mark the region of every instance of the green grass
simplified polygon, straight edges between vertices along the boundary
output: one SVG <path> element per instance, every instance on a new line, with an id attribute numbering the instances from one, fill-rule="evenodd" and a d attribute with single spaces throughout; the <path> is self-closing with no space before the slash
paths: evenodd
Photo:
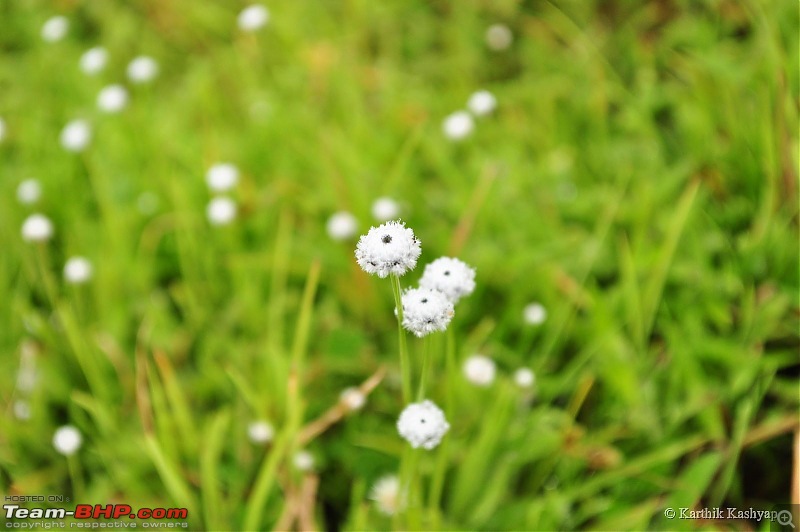
<path id="1" fill-rule="evenodd" d="M 694 529 L 708 523 L 664 519 L 665 507 L 764 507 L 789 502 L 792 435 L 798 428 L 800 279 L 798 263 L 798 4 L 790 0 L 649 1 L 269 2 L 271 23 L 254 36 L 236 31 L 236 14 L 245 4 L 218 1 L 50 2 L 15 0 L 0 5 L 0 111 L 8 129 L 0 153 L 0 493 L 66 495 L 75 503 L 187 508 L 194 529 L 268 529 L 296 510 L 322 528 L 563 529 Z M 398 199 L 424 250 L 417 270 L 401 278 L 402 287 L 414 285 L 425 263 L 450 253 L 477 267 L 477 290 L 456 307 L 452 369 L 448 370 L 446 335 L 433 336 L 426 395 L 447 408 L 451 429 L 441 448 L 420 455 L 414 508 L 393 520 L 377 512 L 366 496 L 377 477 L 398 471 L 406 446 L 393 425 L 403 405 L 392 286 L 359 270 L 353 258 L 354 241 L 334 242 L 325 233 L 325 221 L 336 210 L 350 210 L 368 230 L 371 202 L 384 194 Z M 389 371 L 361 411 L 345 417 L 306 446 L 316 456 L 315 474 L 303 476 L 290 468 L 300 429 L 337 403 L 341 389 L 361 383 L 385 365 Z M 205 169 L 219 160 L 239 166 L 238 220 L 227 228 L 208 225 Z M 440 122 L 482 87 L 491 90 L 500 102 L 494 115 L 477 119 L 474 135 L 457 145 L 443 138 Z M 473 388 L 461 375 L 460 362 L 474 351 L 491 356 L 498 364 L 498 380 L 488 389 Z M 63 151 L 57 140 L 64 123 L 81 116 L 94 124 L 93 145 L 79 156 Z M 94 105 L 99 88 L 118 81 L 129 86 L 132 101 L 120 115 L 102 115 Z M 142 52 L 158 59 L 162 72 L 152 85 L 132 86 L 123 78 L 128 60 Z M 34 210 L 52 218 L 56 236 L 47 244 L 28 244 L 20 238 L 20 224 Z M 34 342 L 39 379 L 30 395 L 15 388 L 22 342 Z M 84 435 L 84 447 L 68 463 L 50 444 L 56 427 L 74 423 Z M 63 263 L 71 255 L 86 255 L 96 267 L 91 284 L 75 287 L 62 282 Z M 78 70 L 79 54 L 96 44 L 109 48 L 110 65 L 94 79 Z M 57 12 L 70 17 L 69 36 L 49 45 L 38 38 L 42 22 Z M 495 21 L 510 25 L 516 40 L 506 52 L 488 51 L 483 35 Z M 275 425 L 276 439 L 265 449 L 247 441 L 246 424 L 261 417 Z M 27 177 L 40 179 L 45 193 L 35 208 L 18 204 L 14 189 Z M 539 328 L 524 325 L 521 311 L 531 300 L 544 303 L 549 317 Z M 535 393 L 518 390 L 510 376 L 523 365 L 537 372 Z M 424 342 L 408 337 L 414 391 L 417 387 Z M 22 397 L 31 403 L 31 419 L 16 420 L 11 406 Z M 153 210 L 139 209 L 143 192 L 156 199 Z"/>

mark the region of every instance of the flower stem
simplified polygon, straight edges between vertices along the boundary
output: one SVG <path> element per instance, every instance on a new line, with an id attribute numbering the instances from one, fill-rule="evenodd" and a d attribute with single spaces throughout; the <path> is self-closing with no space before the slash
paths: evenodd
<path id="1" fill-rule="evenodd" d="M 402 383 L 402 395 L 404 404 L 408 404 L 411 399 L 411 379 L 409 358 L 405 332 L 402 327 L 403 317 L 403 311 L 401 297 L 400 281 L 397 275 L 391 274 L 391 280 L 397 313 L 399 348 Z"/>
<path id="2" fill-rule="evenodd" d="M 424 344 L 423 351 L 422 367 L 421 371 L 417 397 L 417 402 L 422 401 L 425 397 L 426 380 L 429 367 L 430 367 L 431 349 L 431 341 L 430 334 L 423 339 Z"/>
<path id="3" fill-rule="evenodd" d="M 440 526 L 441 512 L 439 508 L 444 485 L 444 481 L 449 457 L 449 438 L 445 438 L 438 451 L 427 505 L 431 517 L 433 530 L 438 530 Z M 446 332 L 446 368 L 447 384 L 445 400 L 445 411 L 447 419 L 453 420 L 454 392 L 454 387 L 457 376 L 455 358 L 455 342 L 454 329 L 451 325 Z"/>

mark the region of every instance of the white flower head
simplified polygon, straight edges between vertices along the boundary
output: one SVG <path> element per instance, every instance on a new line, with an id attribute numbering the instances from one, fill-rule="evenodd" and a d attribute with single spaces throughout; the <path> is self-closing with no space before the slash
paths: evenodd
<path id="1" fill-rule="evenodd" d="M 469 99 L 467 105 L 471 112 L 477 116 L 482 116 L 492 113 L 496 107 L 497 103 L 495 96 L 490 92 L 486 90 L 481 90 L 472 94 Z"/>
<path id="2" fill-rule="evenodd" d="M 248 438 L 252 443 L 257 445 L 269 443 L 274 438 L 274 427 L 268 422 L 264 420 L 259 420 L 249 423 L 247 430 Z"/>
<path id="3" fill-rule="evenodd" d="M 358 224 L 354 215 L 346 211 L 340 211 L 331 215 L 328 220 L 326 226 L 327 232 L 331 239 L 340 241 L 352 238 L 357 232 Z"/>
<path id="4" fill-rule="evenodd" d="M 443 411 L 428 399 L 419 403 L 409 404 L 401 413 L 397 423 L 397 428 L 400 436 L 407 440 L 413 448 L 421 447 L 430 450 L 437 446 L 450 427 L 445 418 Z"/>
<path id="5" fill-rule="evenodd" d="M 105 87 L 98 93 L 97 100 L 97 105 L 100 110 L 107 113 L 116 113 L 124 109 L 128 102 L 128 92 L 122 85 L 114 84 Z"/>
<path id="6" fill-rule="evenodd" d="M 210 166 L 206 173 L 206 181 L 209 188 L 214 192 L 225 192 L 230 190 L 238 184 L 239 176 L 239 170 L 234 164 L 228 163 L 218 163 Z"/>
<path id="7" fill-rule="evenodd" d="M 78 429 L 71 425 L 66 425 L 57 429 L 53 437 L 53 444 L 57 452 L 63 455 L 68 456 L 73 454 L 78 451 L 82 443 L 82 436 Z"/>
<path id="8" fill-rule="evenodd" d="M 44 41 L 49 42 L 56 42 L 62 40 L 67 34 L 69 27 L 69 21 L 66 17 L 58 15 L 50 18 L 43 24 L 41 31 L 41 36 Z"/>
<path id="9" fill-rule="evenodd" d="M 447 116 L 443 122 L 442 127 L 442 131 L 447 138 L 454 141 L 458 141 L 463 139 L 470 135 L 474 129 L 474 123 L 471 115 L 465 111 L 457 111 Z"/>
<path id="10" fill-rule="evenodd" d="M 296 453 L 293 457 L 293 466 L 298 470 L 303 472 L 307 472 L 312 470 L 314 466 L 314 458 L 312 454 L 305 450 L 301 450 Z"/>
<path id="11" fill-rule="evenodd" d="M 535 382 L 535 374 L 531 369 L 523 367 L 516 370 L 514 374 L 514 380 L 517 385 L 522 388 L 529 388 L 533 386 Z"/>
<path id="12" fill-rule="evenodd" d="M 152 81 L 158 74 L 159 68 L 158 63 L 152 57 L 146 56 L 138 56 L 131 61 L 127 67 L 127 76 L 133 83 L 142 84 Z"/>
<path id="13" fill-rule="evenodd" d="M 360 410 L 366 404 L 366 397 L 362 391 L 354 386 L 343 390 L 340 396 L 340 402 L 350 411 Z"/>
<path id="14" fill-rule="evenodd" d="M 371 211 L 374 218 L 379 221 L 383 222 L 397 218 L 400 213 L 400 206 L 394 199 L 387 197 L 379 197 L 373 202 Z"/>
<path id="15" fill-rule="evenodd" d="M 36 179 L 30 178 L 22 181 L 18 186 L 16 192 L 18 201 L 22 204 L 29 205 L 37 202 L 41 196 L 42 190 L 40 182 Z"/>
<path id="16" fill-rule="evenodd" d="M 14 402 L 13 406 L 13 410 L 14 416 L 18 419 L 23 421 L 30 419 L 31 415 L 30 406 L 28 402 L 21 399 Z"/>
<path id="17" fill-rule="evenodd" d="M 420 241 L 415 237 L 413 230 L 407 227 L 400 221 L 389 221 L 377 227 L 372 227 L 367 234 L 360 237 L 355 252 L 357 262 L 362 269 L 370 274 L 375 274 L 382 278 L 386 277 L 390 274 L 401 276 L 414 268 L 421 253 Z"/>
<path id="18" fill-rule="evenodd" d="M 472 293 L 475 288 L 475 269 L 458 259 L 447 257 L 441 257 L 426 265 L 425 269 L 419 283 L 421 288 L 436 290 L 443 293 L 454 305 L 462 298 Z"/>
<path id="19" fill-rule="evenodd" d="M 64 267 L 64 277 L 67 282 L 73 284 L 82 284 L 87 282 L 92 278 L 93 268 L 91 262 L 84 257 L 76 256 L 67 260 Z"/>
<path id="20" fill-rule="evenodd" d="M 525 322 L 530 325 L 537 326 L 545 322 L 547 315 L 545 307 L 539 303 L 535 302 L 524 307 L 523 312 L 523 317 Z"/>
<path id="21" fill-rule="evenodd" d="M 63 148 L 71 152 L 79 152 L 84 150 L 90 143 L 92 134 L 90 125 L 86 120 L 79 119 L 69 122 L 62 130 L 60 136 L 60 142 Z"/>
<path id="22" fill-rule="evenodd" d="M 106 66 L 108 59 L 108 51 L 104 48 L 99 46 L 91 48 L 82 54 L 79 63 L 80 69 L 86 74 L 92 76 L 102 71 Z"/>
<path id="23" fill-rule="evenodd" d="M 5 121 L 1 118 L 0 119 L 0 141 L 1 143 L 4 139 L 6 134 L 6 125 Z"/>
<path id="24" fill-rule="evenodd" d="M 477 386 L 486 387 L 492 384 L 495 378 L 496 372 L 496 366 L 493 360 L 483 355 L 475 355 L 470 356 L 466 359 L 463 365 L 463 371 L 466 378 L 469 382 Z"/>
<path id="25" fill-rule="evenodd" d="M 211 200 L 208 205 L 206 214 L 209 221 L 212 225 L 221 226 L 229 224 L 235 219 L 237 212 L 237 207 L 235 202 L 230 198 L 222 196 L 224 197 L 216 197 Z"/>
<path id="26" fill-rule="evenodd" d="M 401 502 L 400 483 L 397 475 L 386 475 L 377 480 L 370 491 L 369 499 L 375 501 L 376 505 L 381 512 L 387 515 L 393 515 L 406 506 Z"/>
<path id="27" fill-rule="evenodd" d="M 237 19 L 238 26 L 243 31 L 251 32 L 259 30 L 267 24 L 269 20 L 270 14 L 267 8 L 260 4 L 254 4 L 247 7 L 240 12 Z"/>
<path id="28" fill-rule="evenodd" d="M 406 290 L 401 297 L 401 301 L 403 308 L 403 317 L 402 326 L 419 338 L 436 331 L 444 331 L 454 316 L 453 304 L 441 291 L 424 288 L 412 288 Z"/>
<path id="29" fill-rule="evenodd" d="M 21 231 L 23 239 L 30 242 L 41 242 L 49 240 L 52 236 L 54 231 L 52 223 L 48 217 L 39 213 L 35 213 L 27 217 L 23 223 Z"/>
<path id="30" fill-rule="evenodd" d="M 513 43 L 513 35 L 510 29 L 506 25 L 498 23 L 490 26 L 487 30 L 485 36 L 486 43 L 489 48 L 494 51 L 501 51 L 506 49 Z"/>

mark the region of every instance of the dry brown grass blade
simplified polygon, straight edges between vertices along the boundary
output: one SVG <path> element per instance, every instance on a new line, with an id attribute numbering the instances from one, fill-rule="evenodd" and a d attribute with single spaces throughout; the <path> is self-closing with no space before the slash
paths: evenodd
<path id="1" fill-rule="evenodd" d="M 454 232 L 449 248 L 449 252 L 450 256 L 457 257 L 460 253 L 469 237 L 480 209 L 485 202 L 491 189 L 492 185 L 500 173 L 499 167 L 495 164 L 490 164 L 486 165 L 473 191 L 471 196 Z"/>
<path id="2" fill-rule="evenodd" d="M 137 407 L 144 432 L 148 434 L 153 432 L 153 414 L 151 406 L 149 389 L 148 384 L 148 366 L 143 339 L 146 334 L 146 329 L 144 321 L 141 325 L 137 334 L 137 341 L 135 349 L 135 395 Z"/>

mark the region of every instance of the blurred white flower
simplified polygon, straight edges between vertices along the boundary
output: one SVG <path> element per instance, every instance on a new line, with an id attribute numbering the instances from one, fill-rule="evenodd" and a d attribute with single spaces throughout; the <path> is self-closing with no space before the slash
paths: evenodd
<path id="1" fill-rule="evenodd" d="M 73 454 L 81 448 L 82 440 L 82 436 L 78 429 L 70 425 L 66 425 L 57 429 L 53 437 L 53 444 L 57 452 L 63 455 L 68 456 Z"/>
<path id="2" fill-rule="evenodd" d="M 450 427 L 445 418 L 443 411 L 428 399 L 422 402 L 409 404 L 402 412 L 397 422 L 397 428 L 400 436 L 407 440 L 413 448 L 421 447 L 430 450 L 437 446 Z"/>
<path id="3" fill-rule="evenodd" d="M 39 242 L 49 240 L 53 234 L 53 225 L 49 218 L 39 213 L 35 213 L 27 217 L 23 223 L 21 231 L 23 239 L 30 242 Z"/>
<path id="4" fill-rule="evenodd" d="M 373 202 L 371 211 L 374 218 L 379 221 L 383 222 L 397 218 L 400 213 L 400 206 L 394 199 L 387 197 L 379 197 Z"/>
<path id="5" fill-rule="evenodd" d="M 59 16 L 53 16 L 44 23 L 41 30 L 41 36 L 44 41 L 49 42 L 55 42 L 59 41 L 65 37 L 69 28 L 69 21 L 66 17 L 58 15 Z"/>
<path id="6" fill-rule="evenodd" d="M 403 308 L 403 327 L 418 337 L 422 337 L 436 331 L 444 331 L 454 316 L 453 304 L 443 293 L 436 290 L 421 288 L 412 288 L 406 290 L 401 297 L 401 301 Z"/>
<path id="7" fill-rule="evenodd" d="M 524 321 L 529 325 L 537 326 L 545 322 L 547 315 L 545 307 L 539 303 L 534 302 L 524 307 L 523 313 Z"/>
<path id="8" fill-rule="evenodd" d="M 153 80 L 157 76 L 159 69 L 158 63 L 152 57 L 146 56 L 138 56 L 131 61 L 127 67 L 127 77 L 134 83 L 141 84 L 149 82 Z"/>
<path id="9" fill-rule="evenodd" d="M 477 116 L 481 116 L 489 114 L 496 108 L 497 102 L 495 96 L 490 92 L 486 90 L 481 90 L 472 94 L 469 99 L 467 105 L 471 112 Z"/>
<path id="10" fill-rule="evenodd" d="M 274 427 L 268 422 L 264 420 L 258 420 L 252 422 L 248 425 L 247 432 L 249 440 L 255 444 L 263 444 L 271 442 L 274 436 Z"/>
<path id="11" fill-rule="evenodd" d="M 99 109 L 107 113 L 116 113 L 125 108 L 128 102 L 128 92 L 122 85 L 116 84 L 115 84 L 104 87 L 99 93 L 97 99 L 97 105 Z"/>
<path id="12" fill-rule="evenodd" d="M 471 383 L 477 386 L 486 387 L 492 384 L 495 378 L 496 372 L 496 366 L 493 360 L 483 355 L 475 355 L 470 356 L 466 359 L 463 365 L 463 372 L 467 380 Z"/>
<path id="13" fill-rule="evenodd" d="M 400 484 L 397 475 L 388 475 L 382 477 L 377 480 L 370 491 L 369 498 L 374 501 L 381 512 L 387 515 L 393 515 L 402 507 L 401 503 Z"/>
<path id="14" fill-rule="evenodd" d="M 531 369 L 522 367 L 516 370 L 514 374 L 514 380 L 517 385 L 522 388 L 528 388 L 532 387 L 535 382 L 535 374 Z"/>
<path id="15" fill-rule="evenodd" d="M 293 457 L 293 464 L 296 469 L 300 471 L 307 472 L 312 470 L 314 466 L 314 459 L 312 455 L 308 451 L 302 450 L 296 453 Z"/>
<path id="16" fill-rule="evenodd" d="M 227 197 L 216 197 L 211 200 L 207 207 L 207 215 L 209 222 L 213 225 L 220 226 L 229 224 L 235 219 L 237 212 L 237 207 L 235 202 L 231 199 Z"/>
<path id="17" fill-rule="evenodd" d="M 350 387 L 343 390 L 340 396 L 340 401 L 346 406 L 348 410 L 353 411 L 360 410 L 366 404 L 366 396 L 358 388 Z"/>
<path id="18" fill-rule="evenodd" d="M 79 119 L 69 122 L 62 130 L 60 136 L 60 142 L 63 148 L 71 152 L 79 152 L 85 149 L 91 141 L 91 127 L 87 121 Z"/>
<path id="19" fill-rule="evenodd" d="M 5 139 L 6 131 L 6 124 L 4 120 L 5 119 L 0 118 L 0 143 Z"/>
<path id="20" fill-rule="evenodd" d="M 406 227 L 402 221 L 391 221 L 376 227 L 371 227 L 367 234 L 360 237 L 355 252 L 357 262 L 364 271 L 370 274 L 375 274 L 382 278 L 387 277 L 390 273 L 399 276 L 414 268 L 421 253 L 420 241 L 416 238 L 412 229 Z"/>
<path id="21" fill-rule="evenodd" d="M 85 283 L 91 279 L 93 271 L 92 263 L 84 257 L 76 256 L 68 259 L 64 267 L 64 277 L 67 282 L 71 284 L 81 284 Z"/>
<path id="22" fill-rule="evenodd" d="M 494 51 L 499 51 L 507 49 L 511 44 L 513 40 L 513 35 L 510 29 L 506 25 L 497 23 L 490 26 L 487 30 L 485 36 L 486 43 L 489 48 Z"/>
<path id="23" fill-rule="evenodd" d="M 328 220 L 326 226 L 327 232 L 331 239 L 336 240 L 346 240 L 351 238 L 357 233 L 358 224 L 354 215 L 346 211 L 340 211 L 331 215 Z"/>
<path id="24" fill-rule="evenodd" d="M 419 282 L 420 287 L 433 290 L 437 290 L 444 294 L 453 304 L 457 303 L 460 299 L 472 293 L 475 288 L 475 269 L 458 259 L 447 257 L 440 257 L 427 265 Z"/>
<path id="25" fill-rule="evenodd" d="M 262 28 L 268 23 L 270 14 L 267 8 L 260 4 L 254 4 L 245 8 L 239 13 L 237 21 L 239 28 L 243 31 L 251 32 Z"/>
<path id="26" fill-rule="evenodd" d="M 85 52 L 82 55 L 79 62 L 80 69 L 86 74 L 92 76 L 102 71 L 106 66 L 108 59 L 108 53 L 105 48 L 98 46 L 89 49 Z"/>
<path id="27" fill-rule="evenodd" d="M 443 123 L 442 128 L 444 135 L 449 139 L 455 141 L 462 140 L 471 134 L 474 128 L 474 123 L 471 115 L 465 111 L 457 111 L 446 117 Z"/>
<path id="28" fill-rule="evenodd" d="M 26 420 L 30 419 L 31 415 L 30 406 L 28 402 L 20 399 L 14 402 L 13 407 L 14 416 L 20 420 Z"/>
<path id="29" fill-rule="evenodd" d="M 40 182 L 38 180 L 30 178 L 22 181 L 18 186 L 16 192 L 18 201 L 22 204 L 29 205 L 35 203 L 40 199 L 42 190 Z"/>
<path id="30" fill-rule="evenodd" d="M 225 192 L 230 190 L 238 183 L 239 177 L 239 171 L 237 167 L 230 163 L 218 163 L 210 166 L 206 173 L 206 181 L 209 188 L 214 192 Z"/>

